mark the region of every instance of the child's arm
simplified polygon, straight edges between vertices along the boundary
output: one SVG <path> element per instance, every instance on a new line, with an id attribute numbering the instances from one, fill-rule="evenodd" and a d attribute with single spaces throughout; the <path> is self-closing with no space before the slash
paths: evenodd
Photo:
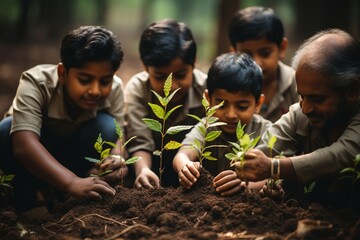
<path id="1" fill-rule="evenodd" d="M 14 156 L 30 173 L 44 181 L 67 193 L 73 197 L 80 199 L 91 199 L 98 200 L 102 198 L 101 195 L 104 194 L 115 195 L 115 190 L 109 186 L 106 182 L 98 178 L 93 177 L 81 178 L 77 176 L 58 162 L 46 149 L 39 141 L 39 136 L 31 131 L 19 131 L 12 134 L 13 142 Z"/>
<path id="2" fill-rule="evenodd" d="M 148 188 L 159 187 L 160 185 L 160 181 L 158 176 L 151 170 L 152 156 L 149 152 L 139 150 L 141 151 L 137 151 L 132 154 L 133 157 L 140 157 L 140 158 L 135 164 L 134 162 L 135 175 L 136 177 L 134 185 L 137 189 L 143 187 Z"/>
<path id="3" fill-rule="evenodd" d="M 198 168 L 200 167 L 200 163 L 198 162 L 193 162 L 197 160 L 197 158 L 196 154 L 193 149 L 188 148 L 190 147 L 182 146 L 178 151 L 173 160 L 173 167 L 174 169 L 178 174 L 179 181 L 182 186 L 186 188 L 189 188 L 196 182 L 200 175 Z"/>

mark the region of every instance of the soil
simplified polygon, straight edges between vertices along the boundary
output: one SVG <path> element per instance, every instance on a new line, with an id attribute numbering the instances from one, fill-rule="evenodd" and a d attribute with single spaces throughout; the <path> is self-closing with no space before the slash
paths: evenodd
<path id="1" fill-rule="evenodd" d="M 222 197 L 217 194 L 212 186 L 212 178 L 208 172 L 204 172 L 194 186 L 189 191 L 181 188 L 137 189 L 120 186 L 116 187 L 117 193 L 114 197 L 107 197 L 99 202 L 90 202 L 71 199 L 56 205 L 50 213 L 36 219 L 16 214 L 12 209 L 3 209 L 0 216 L 0 239 L 65 239 L 69 240 L 82 239 L 157 239 L 161 240 L 198 239 L 204 240 L 213 239 L 354 239 L 360 239 L 360 216 L 349 209 L 339 209 L 313 203 L 309 205 L 304 204 L 292 199 L 285 202 L 276 202 L 268 198 L 261 198 L 258 193 L 246 190 L 234 196 L 228 197 Z M 301 231 L 301 223 L 305 221 L 315 228 L 305 228 L 309 231 Z"/>

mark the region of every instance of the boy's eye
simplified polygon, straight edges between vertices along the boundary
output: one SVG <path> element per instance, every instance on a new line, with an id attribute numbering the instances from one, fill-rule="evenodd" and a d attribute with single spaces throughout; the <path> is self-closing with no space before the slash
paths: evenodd
<path id="1" fill-rule="evenodd" d="M 237 107 L 240 111 L 244 111 L 248 109 L 249 107 L 249 105 L 238 105 Z"/>
<path id="2" fill-rule="evenodd" d="M 110 84 L 110 82 L 111 84 L 113 79 L 111 78 L 104 78 L 106 79 L 101 79 L 100 84 L 104 86 L 106 86 Z"/>
<path id="3" fill-rule="evenodd" d="M 82 77 L 79 77 L 78 79 L 80 83 L 84 85 L 90 83 L 91 79 Z"/>
<path id="4" fill-rule="evenodd" d="M 271 54 L 271 50 L 269 49 L 263 49 L 259 51 L 259 55 L 264 58 L 266 58 L 270 56 Z"/>
<path id="5" fill-rule="evenodd" d="M 162 75 L 156 75 L 155 74 L 154 79 L 160 82 L 162 82 L 166 81 L 167 77 L 168 76 Z"/>

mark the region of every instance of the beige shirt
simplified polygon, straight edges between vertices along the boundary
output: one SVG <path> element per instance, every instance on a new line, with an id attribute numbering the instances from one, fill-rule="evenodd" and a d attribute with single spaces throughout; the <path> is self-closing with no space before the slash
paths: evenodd
<path id="1" fill-rule="evenodd" d="M 237 142 L 236 135 L 230 135 L 223 133 L 216 139 L 210 142 L 205 142 L 203 135 L 199 133 L 196 125 L 186 136 L 182 144 L 190 146 L 194 144 L 195 138 L 202 145 L 208 146 L 213 145 L 223 145 L 227 147 L 218 147 L 210 148 L 211 156 L 216 158 L 216 161 L 208 160 L 204 159 L 203 164 L 204 168 L 206 169 L 214 176 L 225 170 L 230 169 L 230 160 L 225 157 L 225 153 L 226 154 L 232 151 L 232 146 L 229 141 L 233 142 Z M 255 138 L 262 135 L 272 123 L 261 116 L 255 113 L 252 119 L 245 127 L 243 131 L 247 134 L 251 134 L 251 138 Z M 208 130 L 210 131 L 221 131 L 221 127 L 215 127 Z M 200 123 L 196 124 L 199 125 Z"/>
<path id="2" fill-rule="evenodd" d="M 150 102 L 155 102 L 155 96 L 151 91 L 148 72 L 142 72 L 133 76 L 127 83 L 125 87 L 126 123 L 126 129 L 127 137 L 130 138 L 136 136 L 127 146 L 129 153 L 132 153 L 141 150 L 152 152 L 160 145 L 161 137 L 148 128 L 148 126 L 141 120 L 144 118 L 158 119 L 153 113 L 148 104 Z M 176 110 L 178 114 L 176 118 L 171 121 L 168 121 L 168 124 L 173 126 L 178 125 L 192 125 L 196 124 L 193 118 L 187 116 L 188 113 L 203 117 L 205 113 L 201 102 L 203 93 L 206 88 L 206 75 L 199 70 L 195 69 L 193 71 L 193 83 L 187 94 L 186 100 L 183 104 L 183 106 Z M 181 142 L 185 135 L 180 133 L 171 136 L 171 140 L 177 140 Z"/>
<path id="3" fill-rule="evenodd" d="M 278 140 L 275 145 L 276 153 L 283 151 L 285 156 L 289 156 L 295 170 L 298 181 L 303 184 L 308 184 L 316 180 L 330 178 L 338 174 L 343 168 L 352 166 L 355 155 L 360 153 L 360 103 L 358 103 L 348 126 L 338 140 L 330 145 L 326 144 L 323 137 L 319 131 L 311 128 L 310 122 L 307 117 L 303 114 L 299 104 L 295 104 L 290 107 L 290 111 L 286 114 L 278 121 L 271 126 L 268 130 L 272 135 L 276 135 Z M 257 147 L 269 155 L 266 145 L 267 137 L 265 133 L 262 143 Z"/>
<path id="4" fill-rule="evenodd" d="M 64 91 L 62 86 L 59 82 L 57 71 L 57 65 L 39 65 L 24 72 L 21 77 L 16 95 L 10 108 L 6 115 L 13 115 L 13 120 L 11 129 L 11 133 L 24 130 L 35 132 L 36 134 L 40 135 L 42 126 L 46 126 L 55 136 L 67 136 L 80 126 L 83 122 L 92 118 L 96 117 L 97 111 L 103 111 L 108 113 L 113 116 L 118 121 L 120 125 L 123 125 L 124 119 L 124 115 L 123 84 L 120 78 L 114 75 L 112 89 L 108 98 L 101 102 L 96 109 L 84 111 L 77 119 L 71 119 L 66 108 L 64 101 Z"/>
<path id="5" fill-rule="evenodd" d="M 279 61 L 279 84 L 277 93 L 274 96 L 269 106 L 263 105 L 260 114 L 265 118 L 273 122 L 277 121 L 283 114 L 287 113 L 290 106 L 295 103 L 299 102 L 299 96 L 296 88 L 295 73 L 294 69 L 286 65 Z"/>

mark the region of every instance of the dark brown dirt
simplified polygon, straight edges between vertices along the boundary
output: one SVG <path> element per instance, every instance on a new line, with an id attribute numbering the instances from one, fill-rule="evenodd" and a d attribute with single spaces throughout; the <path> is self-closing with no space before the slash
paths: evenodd
<path id="1" fill-rule="evenodd" d="M 285 202 L 275 202 L 268 198 L 260 198 L 257 193 L 246 191 L 231 197 L 222 197 L 216 194 L 211 184 L 212 178 L 207 174 L 202 174 L 198 182 L 189 190 L 185 191 L 181 188 L 141 189 L 126 188 L 121 186 L 117 187 L 117 194 L 113 197 L 108 197 L 99 202 L 86 202 L 74 200 L 69 200 L 64 203 L 56 205 L 51 213 L 36 221 L 17 215 L 11 210 L 2 210 L 0 217 L 0 239 L 129 239 L 158 239 L 162 240 L 193 239 L 342 239 L 360 239 L 360 217 L 349 209 L 337 209 L 315 204 L 303 207 L 297 200 L 289 200 Z M 301 238 L 296 232 L 299 221 L 305 219 L 315 220 L 315 224 L 331 224 L 329 228 L 325 230 L 319 229 L 311 231 Z"/>

